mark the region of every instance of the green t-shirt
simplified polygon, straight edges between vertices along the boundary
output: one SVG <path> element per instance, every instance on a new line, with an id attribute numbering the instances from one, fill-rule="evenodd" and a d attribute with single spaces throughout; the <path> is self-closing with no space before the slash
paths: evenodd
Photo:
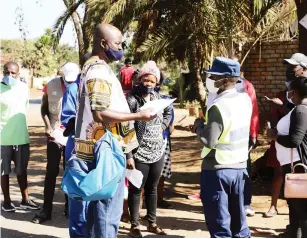
<path id="1" fill-rule="evenodd" d="M 8 86 L 0 82 L 0 108 L 1 112 L 0 119 L 0 145 L 20 145 L 27 144 L 30 142 L 26 118 L 26 113 L 29 97 L 29 91 L 28 86 L 23 82 L 19 81 L 13 86 Z"/>

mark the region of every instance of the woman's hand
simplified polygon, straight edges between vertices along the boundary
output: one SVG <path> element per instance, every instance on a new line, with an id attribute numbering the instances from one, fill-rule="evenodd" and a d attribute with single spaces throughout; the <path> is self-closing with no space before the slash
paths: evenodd
<path id="1" fill-rule="evenodd" d="M 126 165 L 127 169 L 133 170 L 134 168 L 135 170 L 135 163 L 133 158 L 129 158 L 131 159 L 127 159 L 127 167 Z"/>
<path id="2" fill-rule="evenodd" d="M 272 99 L 266 96 L 264 96 L 266 100 L 271 102 L 277 105 L 283 105 L 283 102 L 278 98 L 272 98 Z"/>
<path id="3" fill-rule="evenodd" d="M 278 133 L 276 129 L 267 129 L 267 137 L 269 140 L 273 140 L 276 141 L 277 139 Z"/>

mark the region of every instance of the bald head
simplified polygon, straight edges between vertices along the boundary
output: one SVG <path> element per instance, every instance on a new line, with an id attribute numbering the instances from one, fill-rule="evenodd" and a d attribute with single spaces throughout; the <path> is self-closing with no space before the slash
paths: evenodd
<path id="1" fill-rule="evenodd" d="M 4 66 L 3 75 L 6 76 L 11 76 L 15 78 L 19 76 L 19 65 L 15 62 L 9 61 L 11 62 L 7 62 Z"/>
<path id="2" fill-rule="evenodd" d="M 108 41 L 113 39 L 114 38 L 118 37 L 122 37 L 122 34 L 120 30 L 114 26 L 109 24 L 104 23 L 100 23 L 95 29 L 94 35 L 102 39 L 104 39 Z"/>
<path id="3" fill-rule="evenodd" d="M 104 23 L 100 23 L 95 29 L 94 32 L 93 51 L 93 55 L 99 55 L 105 51 L 105 50 L 109 50 L 111 47 L 114 51 L 118 51 L 122 50 L 122 45 L 123 37 L 121 32 L 119 29 L 112 25 Z"/>

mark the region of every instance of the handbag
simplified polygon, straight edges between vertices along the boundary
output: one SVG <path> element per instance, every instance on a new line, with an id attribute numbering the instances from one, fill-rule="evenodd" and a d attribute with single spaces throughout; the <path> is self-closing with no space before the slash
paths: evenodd
<path id="1" fill-rule="evenodd" d="M 106 130 L 105 134 L 94 144 L 93 152 L 94 160 L 89 160 L 79 159 L 75 154 L 67 161 L 64 174 L 62 181 L 62 190 L 70 197 L 77 200 L 90 201 L 103 200 L 112 198 L 116 192 L 119 184 L 124 178 L 126 166 L 126 158 L 118 141 L 110 131 Z M 83 85 L 81 94 L 77 121 L 76 132 L 76 137 L 79 138 L 81 129 L 83 112 L 84 112 L 85 96 L 85 86 Z"/>
<path id="2" fill-rule="evenodd" d="M 299 163 L 295 165 L 293 163 L 293 149 L 291 149 L 291 173 L 286 174 L 285 177 L 284 197 L 287 198 L 307 198 L 307 173 L 295 173 L 295 169 L 300 166 L 307 170 L 307 166 L 302 163 Z"/>

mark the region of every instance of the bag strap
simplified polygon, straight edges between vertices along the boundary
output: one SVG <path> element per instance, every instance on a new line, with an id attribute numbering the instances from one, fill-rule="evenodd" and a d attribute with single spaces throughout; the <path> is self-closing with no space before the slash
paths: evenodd
<path id="1" fill-rule="evenodd" d="M 297 166 L 301 166 L 306 170 L 307 170 L 307 166 L 306 165 L 302 163 L 300 163 L 296 164 L 293 168 L 293 169 L 295 173 L 295 169 Z"/>
<path id="2" fill-rule="evenodd" d="M 291 159 L 291 172 L 292 174 L 295 173 L 295 169 L 293 165 L 293 148 L 291 148 L 291 157 L 290 155 Z"/>
<path id="3" fill-rule="evenodd" d="M 78 100 L 79 102 L 79 106 L 78 115 L 77 119 L 76 126 L 75 138 L 80 138 L 81 129 L 83 121 L 83 117 L 85 105 L 86 92 L 85 87 L 85 81 L 84 83 L 85 76 L 91 67 L 97 65 L 106 65 L 102 62 L 95 62 L 93 63 L 88 65 L 84 65 L 83 68 L 85 69 L 80 75 L 80 86 L 82 86 L 81 94 L 79 94 Z M 79 91 L 80 93 L 80 88 L 79 87 Z"/>
<path id="4" fill-rule="evenodd" d="M 79 107 L 77 120 L 76 125 L 76 130 L 75 137 L 78 138 L 80 137 L 80 134 L 83 121 L 83 117 L 85 105 L 85 99 L 86 95 L 85 88 L 85 84 L 84 82 L 80 82 L 83 86 L 82 85 L 82 89 L 79 100 Z"/>
<path id="5" fill-rule="evenodd" d="M 291 173 L 294 174 L 295 172 L 295 168 L 299 166 L 301 166 L 306 170 L 307 170 L 307 166 L 305 164 L 301 163 L 299 163 L 294 166 L 293 159 L 293 148 L 291 148 Z"/>

